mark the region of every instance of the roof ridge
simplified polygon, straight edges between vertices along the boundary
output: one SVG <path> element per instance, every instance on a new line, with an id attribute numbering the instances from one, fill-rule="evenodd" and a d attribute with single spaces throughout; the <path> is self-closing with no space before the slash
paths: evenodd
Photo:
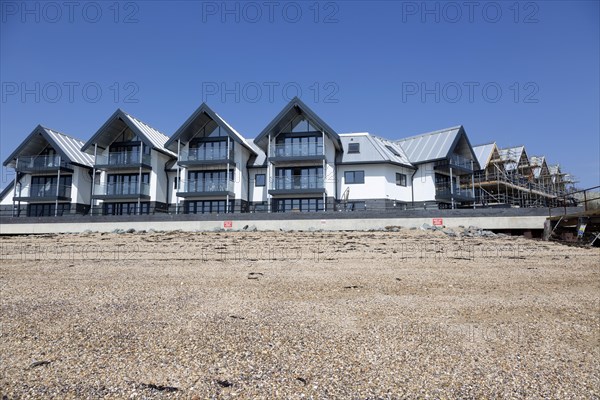
<path id="1" fill-rule="evenodd" d="M 464 126 L 460 125 L 442 129 L 434 131 L 427 132 L 420 134 L 414 135 L 404 138 L 399 139 L 396 141 L 404 141 L 421 137 L 437 134 L 462 128 Z"/>

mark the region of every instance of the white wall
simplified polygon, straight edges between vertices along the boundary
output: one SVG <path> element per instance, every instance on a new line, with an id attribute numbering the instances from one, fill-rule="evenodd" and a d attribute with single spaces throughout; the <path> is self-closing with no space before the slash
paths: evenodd
<path id="1" fill-rule="evenodd" d="M 254 202 L 267 202 L 267 186 L 259 187 L 255 187 L 255 176 L 258 174 L 264 174 L 266 181 L 267 168 L 253 168 L 249 170 L 250 180 L 250 197 L 249 201 Z"/>
<path id="2" fill-rule="evenodd" d="M 151 201 L 166 203 L 167 199 L 167 176 L 165 170 L 165 164 L 172 158 L 155 150 L 151 150 L 151 160 L 152 170 L 150 173 L 150 191 Z"/>
<path id="3" fill-rule="evenodd" d="M 79 203 L 89 205 L 91 198 L 91 190 L 92 178 L 89 173 L 89 169 L 76 166 L 74 168 L 74 173 L 72 174 L 71 203 Z"/>
<path id="4" fill-rule="evenodd" d="M 411 202 L 411 180 L 412 170 L 396 165 L 381 163 L 383 164 L 370 164 L 340 165 L 338 168 L 338 199 L 341 198 L 345 190 L 349 187 L 349 200 L 378 199 L 383 199 L 398 200 L 406 202 Z M 365 177 L 365 184 L 346 184 L 344 174 L 347 171 L 364 171 Z M 396 173 L 401 173 L 407 175 L 407 186 L 400 186 L 396 185 Z"/>
<path id="5" fill-rule="evenodd" d="M 413 181 L 415 202 L 424 201 L 435 201 L 435 178 L 434 163 L 426 163 L 417 166 L 418 168 Z"/>

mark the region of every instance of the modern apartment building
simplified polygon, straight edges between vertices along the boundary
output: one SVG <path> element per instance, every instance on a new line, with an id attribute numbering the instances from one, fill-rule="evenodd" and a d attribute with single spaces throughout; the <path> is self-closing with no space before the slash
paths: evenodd
<path id="1" fill-rule="evenodd" d="M 547 204 L 565 190 L 569 181 L 558 165 L 549 166 L 544 156 L 528 158 L 524 146 L 499 149 L 495 142 L 473 147 L 463 125 L 391 141 L 369 133 L 339 133 L 298 98 L 293 98 L 254 139 L 247 139 L 206 104 L 200 105 L 170 137 L 120 109 L 113 113 L 86 143 L 39 125 L 8 158 L 3 165 L 15 169 L 15 178 L 0 194 L 0 203 L 3 215 L 26 216 L 56 216 L 75 213 L 97 215 L 131 215 L 157 213 L 187 214 L 257 212 L 307 212 L 381 210 L 436 207 L 451 208 L 492 204 L 530 206 Z"/>
<path id="2" fill-rule="evenodd" d="M 169 203 L 168 194 L 168 175 L 165 169 L 166 165 L 175 160 L 176 154 L 164 147 L 169 137 L 123 111 L 118 109 L 80 149 L 93 157 L 92 193 L 91 198 L 91 213 L 108 215 L 148 214 L 152 212 L 167 212 Z"/>
<path id="3" fill-rule="evenodd" d="M 2 164 L 14 170 L 14 179 L 3 191 L 0 195 L 0 204 L 5 215 L 22 216 L 61 216 L 67 214 L 85 214 L 89 211 L 91 190 L 93 158 L 80 150 L 84 142 L 54 130 L 38 125 Z"/>

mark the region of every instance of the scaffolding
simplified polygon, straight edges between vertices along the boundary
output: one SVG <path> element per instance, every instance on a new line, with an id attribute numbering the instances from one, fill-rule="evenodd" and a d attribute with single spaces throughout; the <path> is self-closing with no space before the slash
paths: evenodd
<path id="1" fill-rule="evenodd" d="M 545 157 L 532 157 L 535 163 L 530 163 L 523 147 L 513 147 L 492 153 L 491 160 L 485 168 L 474 173 L 472 182 L 463 182 L 464 188 L 474 184 L 475 192 L 475 206 L 542 207 L 554 207 L 577 204 L 577 200 L 568 194 L 575 191 L 574 187 L 575 179 L 569 174 L 561 173 L 559 166 L 548 167 L 544 168 Z M 540 169 L 539 174 L 535 172 Z"/>

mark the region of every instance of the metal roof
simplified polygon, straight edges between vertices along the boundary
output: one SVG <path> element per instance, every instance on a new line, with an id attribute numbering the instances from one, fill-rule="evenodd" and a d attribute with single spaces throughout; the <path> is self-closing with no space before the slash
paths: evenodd
<path id="1" fill-rule="evenodd" d="M 402 139 L 395 141 L 402 147 L 412 164 L 417 164 L 447 158 L 459 139 L 461 132 L 464 133 L 462 125 L 448 128 Z"/>
<path id="2" fill-rule="evenodd" d="M 120 109 L 118 109 L 86 143 L 82 146 L 81 150 L 85 152 L 90 152 L 96 142 L 100 148 L 107 148 L 124 129 L 128 127 L 137 135 L 144 144 L 149 146 L 156 150 L 171 156 L 176 157 L 175 153 L 165 148 L 165 144 L 169 139 L 166 135 Z"/>
<path id="3" fill-rule="evenodd" d="M 477 159 L 481 169 L 486 169 L 490 161 L 495 148 L 496 148 L 496 142 L 486 144 L 478 145 L 473 147 L 473 151 Z"/>
<path id="4" fill-rule="evenodd" d="M 341 161 L 343 163 L 371 163 L 375 162 L 384 163 L 393 163 L 402 165 L 410 168 L 414 168 L 410 162 L 403 149 L 396 143 L 386 139 L 371 135 L 366 132 L 362 133 L 356 133 L 340 134 L 342 145 L 344 150 Z M 360 143 L 360 153 L 348 153 L 348 147 L 350 143 Z"/>
<path id="5" fill-rule="evenodd" d="M 305 115 L 312 125 L 321 130 L 331 139 L 338 150 L 342 150 L 342 144 L 339 135 L 313 111 L 297 97 L 294 97 L 254 140 L 257 145 L 265 151 L 267 147 L 268 137 L 269 134 L 279 134 L 293 119 L 299 115 Z"/>
<path id="6" fill-rule="evenodd" d="M 252 152 L 255 152 L 254 148 L 249 144 L 243 136 L 221 117 L 210 108 L 206 103 L 202 103 L 200 107 L 194 111 L 194 112 L 171 137 L 167 141 L 164 146 L 176 152 L 176 145 L 178 140 L 182 140 L 185 144 L 194 137 L 202 127 L 212 120 L 219 126 L 227 131 L 230 136 L 237 142 L 241 144 Z"/>
<path id="7" fill-rule="evenodd" d="M 38 125 L 17 148 L 4 162 L 3 165 L 14 167 L 14 162 L 18 156 L 30 156 L 37 155 L 49 144 L 63 159 L 67 160 L 71 163 L 87 167 L 92 167 L 93 163 L 93 158 L 91 155 L 84 153 L 80 150 L 83 144 L 83 141 L 51 129 Z"/>

